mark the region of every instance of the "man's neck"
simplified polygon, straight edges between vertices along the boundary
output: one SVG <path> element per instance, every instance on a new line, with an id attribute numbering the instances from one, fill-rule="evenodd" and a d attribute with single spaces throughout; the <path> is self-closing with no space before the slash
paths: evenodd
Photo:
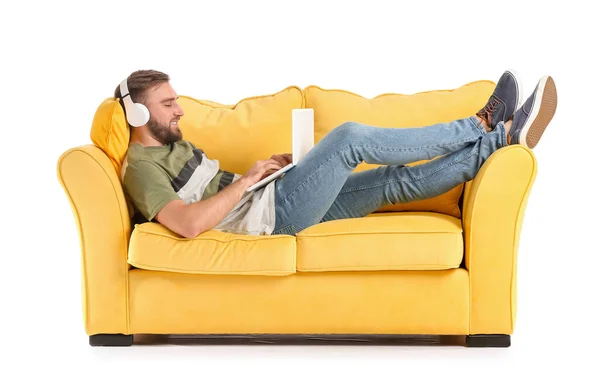
<path id="1" fill-rule="evenodd" d="M 130 141 L 130 145 L 134 145 L 132 144 L 137 143 L 145 147 L 154 146 L 164 146 L 164 144 L 157 140 L 152 137 L 153 136 L 142 134 L 135 134 L 135 133 L 131 135 Z"/>

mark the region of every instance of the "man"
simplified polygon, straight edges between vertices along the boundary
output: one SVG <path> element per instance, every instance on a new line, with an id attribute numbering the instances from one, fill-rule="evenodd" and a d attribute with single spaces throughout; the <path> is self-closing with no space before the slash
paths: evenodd
<path id="1" fill-rule="evenodd" d="M 520 85 L 513 71 L 507 71 L 501 76 L 493 93 L 486 104 L 474 116 L 450 122 L 414 129 L 389 129 L 348 122 L 333 129 L 286 175 L 253 192 L 245 192 L 248 187 L 291 162 L 291 154 L 274 154 L 271 158 L 258 161 L 243 175 L 220 169 L 218 160 L 208 158 L 202 149 L 183 139 L 177 122 L 185 114 L 177 103 L 178 95 L 169 83 L 168 75 L 154 70 L 141 70 L 133 73 L 126 79 L 132 101 L 145 105 L 150 113 L 149 121 L 141 127 L 131 127 L 131 140 L 122 172 L 124 188 L 137 210 L 146 220 L 158 222 L 184 237 L 191 238 L 211 229 L 234 233 L 258 235 L 283 234 L 293 235 L 309 226 L 331 220 L 366 216 L 384 205 L 430 198 L 445 193 L 460 184 L 473 179 L 484 162 L 493 152 L 506 145 L 516 144 L 534 148 L 554 115 L 557 103 L 556 85 L 550 76 L 543 76 L 528 99 L 520 106 Z M 351 171 L 362 162 L 386 166 L 356 173 Z M 434 160 L 410 168 L 404 164 L 440 156 Z M 116 87 L 115 98 L 121 98 L 120 88 Z"/>

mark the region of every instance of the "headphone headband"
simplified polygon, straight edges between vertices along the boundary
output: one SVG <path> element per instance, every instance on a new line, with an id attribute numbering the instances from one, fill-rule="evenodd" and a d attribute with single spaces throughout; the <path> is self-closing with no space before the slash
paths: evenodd
<path id="1" fill-rule="evenodd" d="M 121 82 L 120 87 L 121 98 L 123 99 L 126 97 L 130 96 L 127 85 L 127 79 L 126 79 Z"/>
<path id="2" fill-rule="evenodd" d="M 149 120 L 150 115 L 148 109 L 143 104 L 139 103 L 134 103 L 130 95 L 127 84 L 127 78 L 120 83 L 120 87 L 121 99 L 125 108 L 126 117 L 129 124 L 135 127 L 139 127 L 145 125 Z"/>

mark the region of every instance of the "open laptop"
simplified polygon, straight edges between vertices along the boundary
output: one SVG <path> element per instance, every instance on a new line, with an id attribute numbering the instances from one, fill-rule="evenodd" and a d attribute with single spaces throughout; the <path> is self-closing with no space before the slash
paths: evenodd
<path id="1" fill-rule="evenodd" d="M 309 108 L 302 109 L 292 109 L 292 162 L 274 173 L 249 187 L 246 191 L 249 192 L 256 190 L 266 185 L 275 179 L 281 176 L 298 164 L 301 159 L 314 147 L 314 110 Z"/>

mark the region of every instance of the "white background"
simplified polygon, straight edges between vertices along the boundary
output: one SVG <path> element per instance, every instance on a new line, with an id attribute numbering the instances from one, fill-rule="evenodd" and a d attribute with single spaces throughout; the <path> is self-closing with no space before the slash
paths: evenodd
<path id="1" fill-rule="evenodd" d="M 425 380 L 504 381 L 530 375 L 537 378 L 559 377 L 583 381 L 598 379 L 598 256 L 599 218 L 597 152 L 599 139 L 598 61 L 597 15 L 581 1 L 531 3 L 523 1 L 472 1 L 348 2 L 336 4 L 322 1 L 270 2 L 192 1 L 128 2 L 120 0 L 95 2 L 23 1 L 3 2 L 0 9 L 0 110 L 2 134 L 2 275 L 1 345 L 5 354 L 0 373 L 12 376 L 5 382 L 73 376 L 86 381 L 158 381 L 187 379 L 297 381 L 315 379 L 421 381 Z M 178 94 L 232 104 L 248 96 L 274 93 L 291 85 L 346 89 L 370 98 L 385 92 L 410 93 L 435 89 L 451 89 L 482 78 L 495 81 L 507 67 L 518 70 L 527 96 L 543 74 L 553 75 L 559 92 L 557 113 L 536 150 L 539 170 L 525 213 L 518 260 L 518 313 L 512 348 L 504 349 L 469 349 L 461 347 L 231 346 L 180 346 L 113 348 L 90 348 L 83 327 L 81 303 L 80 247 L 71 209 L 56 176 L 56 159 L 68 148 L 90 143 L 89 132 L 95 110 L 125 76 L 137 69 L 156 69 L 168 73 Z"/>

